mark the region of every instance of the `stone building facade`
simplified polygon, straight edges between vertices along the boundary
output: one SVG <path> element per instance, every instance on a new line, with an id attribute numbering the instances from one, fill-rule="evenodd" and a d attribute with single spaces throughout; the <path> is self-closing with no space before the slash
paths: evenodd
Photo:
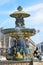
<path id="1" fill-rule="evenodd" d="M 40 50 L 42 57 L 43 55 L 43 42 L 40 43 L 35 46 L 38 47 L 39 51 Z"/>

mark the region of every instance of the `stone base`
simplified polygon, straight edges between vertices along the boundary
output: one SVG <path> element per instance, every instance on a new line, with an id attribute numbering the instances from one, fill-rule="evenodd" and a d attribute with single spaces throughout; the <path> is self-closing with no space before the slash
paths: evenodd
<path id="1" fill-rule="evenodd" d="M 0 65 L 43 65 L 43 61 L 32 61 L 34 62 L 30 61 L 0 61 Z"/>
<path id="2" fill-rule="evenodd" d="M 30 65 L 30 61 L 0 61 L 0 65 Z"/>

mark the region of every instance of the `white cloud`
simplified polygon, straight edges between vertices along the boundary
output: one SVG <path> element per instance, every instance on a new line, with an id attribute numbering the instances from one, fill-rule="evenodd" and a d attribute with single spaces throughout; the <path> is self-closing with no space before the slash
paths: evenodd
<path id="1" fill-rule="evenodd" d="M 38 24 L 43 23 L 43 12 L 39 11 L 41 12 L 37 12 L 31 17 L 30 21 L 31 19 L 34 24 Z"/>
<path id="2" fill-rule="evenodd" d="M 23 9 L 29 13 L 30 12 L 31 13 L 30 16 L 31 14 L 30 18 L 27 18 L 27 22 L 28 20 L 31 22 L 35 25 L 36 23 L 36 25 L 41 24 L 43 24 L 43 3 L 39 3 L 41 4 L 37 4 L 30 7 L 25 7 L 27 8 Z M 30 22 L 28 22 L 28 23 L 29 23 Z"/>
<path id="3" fill-rule="evenodd" d="M 38 3 L 40 4 L 33 5 L 29 7 L 25 7 L 24 10 L 25 11 L 36 11 L 40 9 L 43 9 L 43 3 Z"/>
<path id="4" fill-rule="evenodd" d="M 0 0 L 0 6 L 5 4 L 9 2 L 11 0 Z"/>

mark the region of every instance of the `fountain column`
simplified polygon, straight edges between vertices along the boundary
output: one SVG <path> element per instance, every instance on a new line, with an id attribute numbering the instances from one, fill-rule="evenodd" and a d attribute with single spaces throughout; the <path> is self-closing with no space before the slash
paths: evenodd
<path id="1" fill-rule="evenodd" d="M 5 34 L 4 36 L 4 48 L 6 48 L 6 47 L 5 44 L 6 46 L 5 39 Z"/>
<path id="2" fill-rule="evenodd" d="M 9 35 L 9 48 L 11 48 L 11 37 Z"/>

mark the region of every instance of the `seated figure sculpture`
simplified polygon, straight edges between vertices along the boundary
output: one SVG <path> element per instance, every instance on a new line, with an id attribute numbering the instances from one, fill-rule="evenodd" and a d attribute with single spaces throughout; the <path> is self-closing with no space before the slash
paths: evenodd
<path id="1" fill-rule="evenodd" d="M 13 44 L 10 50 L 10 55 L 14 57 L 12 58 L 13 60 L 16 59 L 16 60 L 19 59 L 26 60 L 27 59 L 26 56 L 28 56 L 30 52 L 29 50 L 29 46 L 27 41 L 23 39 L 19 39 L 17 40 L 13 40 Z M 16 51 L 15 52 L 15 50 L 16 50 Z"/>
<path id="2" fill-rule="evenodd" d="M 19 14 L 19 15 L 16 19 L 15 23 L 18 28 L 19 24 L 22 26 L 24 25 L 24 21 L 23 17 L 20 16 L 23 16 Z"/>

